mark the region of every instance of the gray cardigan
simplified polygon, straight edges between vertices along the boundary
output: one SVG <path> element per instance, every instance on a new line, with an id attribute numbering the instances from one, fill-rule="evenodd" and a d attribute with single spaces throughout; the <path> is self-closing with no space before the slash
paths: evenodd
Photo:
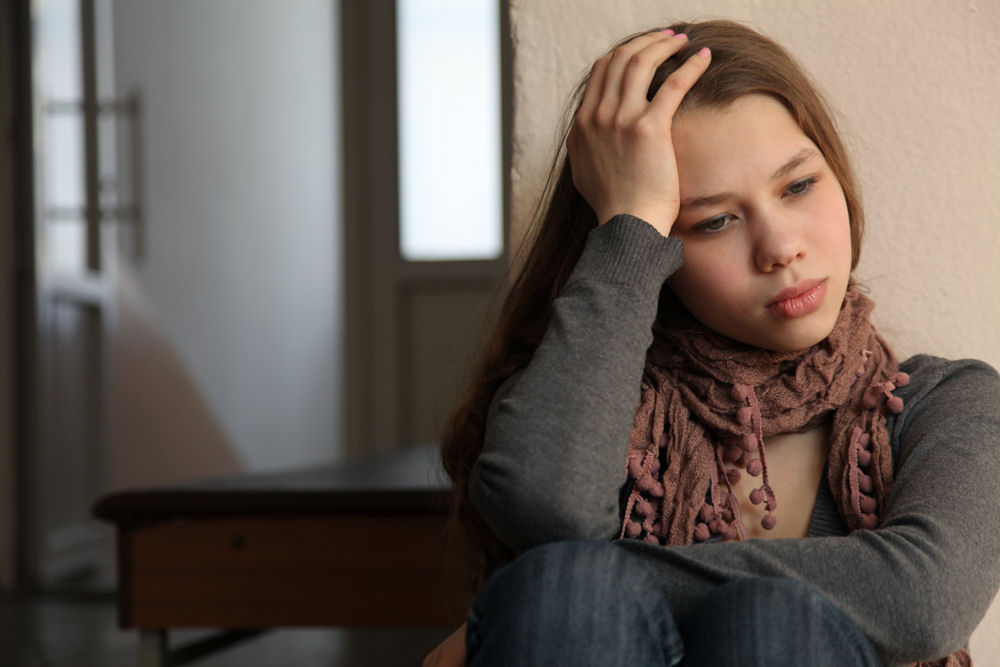
<path id="1" fill-rule="evenodd" d="M 631 540 L 616 542 L 650 561 L 678 619 L 715 585 L 746 576 L 781 576 L 809 582 L 856 622 L 889 665 L 940 658 L 963 646 L 987 609 L 1000 582 L 1000 378 L 990 366 L 977 361 L 951 361 L 920 355 L 901 364 L 912 380 L 894 393 L 905 401 L 903 413 L 889 418 L 896 476 L 883 524 L 874 531 L 859 530 L 846 536 L 825 481 L 819 489 L 808 538 L 706 543 L 666 548 Z M 630 216 L 618 216 L 590 233 L 584 251 L 562 294 L 554 302 L 551 323 L 529 366 L 510 378 L 495 395 L 488 417 L 484 448 L 472 472 L 469 491 L 472 502 L 498 536 L 518 552 L 546 542 L 574 539 L 611 539 L 617 537 L 621 522 L 620 489 L 624 481 L 627 447 L 661 285 L 682 263 L 682 242 L 662 236 L 646 222 Z"/>

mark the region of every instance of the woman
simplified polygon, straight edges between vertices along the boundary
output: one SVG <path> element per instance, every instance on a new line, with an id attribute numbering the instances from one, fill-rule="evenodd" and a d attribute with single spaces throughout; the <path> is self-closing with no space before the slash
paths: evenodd
<path id="1" fill-rule="evenodd" d="M 986 364 L 918 356 L 899 364 L 868 318 L 872 305 L 850 278 L 858 260 L 864 218 L 849 162 L 823 101 L 793 59 L 777 44 L 739 24 L 719 21 L 677 25 L 629 40 L 595 63 L 581 97 L 537 237 L 509 296 L 471 394 L 451 422 L 441 450 L 456 492 L 455 522 L 482 586 L 465 625 L 431 655 L 424 664 L 764 665 L 971 664 L 964 646 L 1000 584 L 997 477 L 986 472 L 996 459 L 1000 418 L 1000 380 Z"/>

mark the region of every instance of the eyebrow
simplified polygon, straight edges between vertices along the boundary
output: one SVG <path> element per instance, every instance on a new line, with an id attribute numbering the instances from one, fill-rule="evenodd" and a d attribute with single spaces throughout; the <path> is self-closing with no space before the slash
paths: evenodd
<path id="1" fill-rule="evenodd" d="M 770 178 L 770 183 L 779 180 L 786 176 L 807 161 L 820 155 L 816 148 L 803 148 L 775 171 Z M 680 204 L 680 209 L 684 209 L 713 206 L 735 198 L 734 194 L 729 191 L 716 194 L 685 199 Z"/>

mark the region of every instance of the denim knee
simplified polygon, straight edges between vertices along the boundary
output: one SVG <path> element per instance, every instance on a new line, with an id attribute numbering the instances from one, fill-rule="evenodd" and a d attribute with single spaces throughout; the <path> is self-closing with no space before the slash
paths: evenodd
<path id="1" fill-rule="evenodd" d="M 816 589 L 808 584 L 785 578 L 747 578 L 727 583 L 706 596 L 683 624 L 690 665 L 814 665 L 881 665 L 876 652 L 856 624 Z"/>
<path id="2" fill-rule="evenodd" d="M 485 585 L 475 603 L 481 607 L 498 604 L 515 606 L 522 619 L 541 614 L 540 624 L 556 613 L 561 617 L 579 615 L 587 609 L 600 609 L 606 614 L 614 613 L 620 608 L 632 609 L 639 605 L 658 610 L 662 608 L 667 616 L 666 601 L 650 595 L 643 596 L 651 582 L 647 567 L 631 554 L 606 542 L 588 541 L 568 541 L 545 544 L 531 549 L 497 572 Z"/>
<path id="3" fill-rule="evenodd" d="M 648 567 L 632 554 L 605 542 L 561 542 L 540 546 L 528 551 L 493 576 L 484 587 L 470 612 L 467 645 L 470 664 L 671 665 L 680 660 L 681 642 L 663 595 L 658 595 Z"/>

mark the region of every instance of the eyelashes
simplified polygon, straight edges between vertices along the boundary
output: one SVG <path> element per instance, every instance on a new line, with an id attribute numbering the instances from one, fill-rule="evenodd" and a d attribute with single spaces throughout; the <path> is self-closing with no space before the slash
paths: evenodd
<path id="1" fill-rule="evenodd" d="M 694 226 L 693 231 L 707 235 L 718 234 L 726 230 L 738 220 L 737 216 L 730 213 L 726 213 L 714 216 Z M 798 180 L 787 186 L 783 192 L 783 197 L 800 197 L 809 193 L 817 183 L 818 177 L 813 175 Z"/>
<path id="2" fill-rule="evenodd" d="M 707 234 L 716 234 L 721 232 L 728 228 L 736 219 L 732 214 L 722 214 L 711 218 L 695 226 L 695 231 Z"/>
<path id="3" fill-rule="evenodd" d="M 817 179 L 816 176 L 809 176 L 793 183 L 786 188 L 785 193 L 794 196 L 799 196 L 808 192 L 812 189 L 815 184 Z"/>

